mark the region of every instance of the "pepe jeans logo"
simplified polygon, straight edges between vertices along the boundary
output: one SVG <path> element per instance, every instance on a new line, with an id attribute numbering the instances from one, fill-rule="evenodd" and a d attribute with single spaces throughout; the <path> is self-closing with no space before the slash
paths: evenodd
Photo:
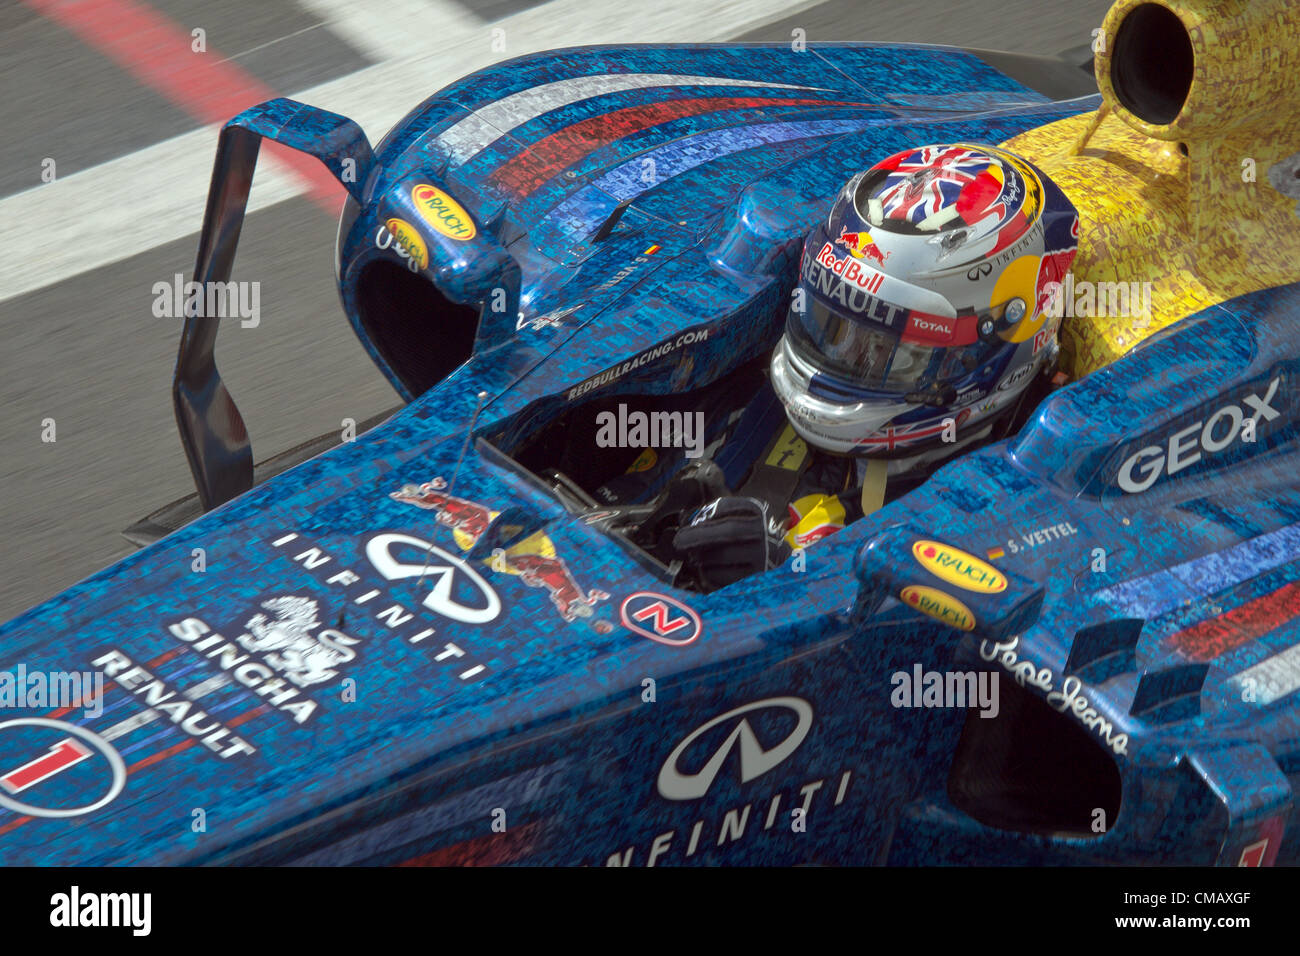
<path id="1" fill-rule="evenodd" d="M 659 794 L 666 799 L 677 801 L 698 799 L 705 796 L 733 750 L 738 748 L 741 783 L 747 783 L 774 769 L 796 751 L 812 728 L 813 710 L 808 702 L 796 697 L 780 697 L 761 700 L 731 710 L 712 719 L 687 736 L 671 753 L 659 773 L 657 784 Z M 775 746 L 764 749 L 745 714 L 761 711 L 783 711 L 793 713 L 797 720 L 795 727 Z M 679 765 L 681 758 L 691 745 L 709 730 L 739 717 L 729 735 L 697 773 L 683 773 Z"/>
<path id="2" fill-rule="evenodd" d="M 923 585 L 911 585 L 902 589 L 900 596 L 903 602 L 941 622 L 965 631 L 973 630 L 976 622 L 973 613 L 960 601 L 942 591 Z"/>
<path id="3" fill-rule="evenodd" d="M 923 331 L 944 334 L 951 334 L 952 330 L 949 326 L 939 321 L 933 321 L 920 318 L 914 318 L 912 323 L 916 329 Z"/>
<path id="4" fill-rule="evenodd" d="M 985 661 L 996 662 L 1011 675 L 1020 687 L 1031 686 L 1043 692 L 1047 704 L 1059 713 L 1070 713 L 1087 728 L 1095 733 L 1115 754 L 1127 756 L 1129 739 L 1127 732 L 1116 733 L 1116 726 L 1082 693 L 1083 683 L 1074 675 L 1066 676 L 1059 691 L 1055 687 L 1053 671 L 1022 656 L 1018 635 L 1004 643 L 981 641 L 979 656 Z"/>
<path id="5" fill-rule="evenodd" d="M 931 540 L 920 539 L 912 544 L 912 553 L 916 561 L 928 571 L 946 582 L 969 591 L 983 593 L 1000 593 L 1007 588 L 1007 579 L 997 569 L 968 553 Z"/>
<path id="6" fill-rule="evenodd" d="M 445 192 L 429 184 L 419 184 L 412 189 L 411 195 L 416 207 L 425 221 L 441 234 L 458 241 L 467 241 L 474 238 L 477 233 L 473 220 L 465 209 Z"/>

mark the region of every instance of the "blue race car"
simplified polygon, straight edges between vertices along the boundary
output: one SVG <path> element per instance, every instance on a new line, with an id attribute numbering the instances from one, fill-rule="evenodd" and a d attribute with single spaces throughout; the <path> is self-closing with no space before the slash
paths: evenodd
<path id="1" fill-rule="evenodd" d="M 1276 0 L 1229 18 L 1221 4 L 1119 1 L 1105 21 L 1091 76 L 1069 61 L 925 46 L 846 44 L 578 48 L 528 56 L 474 74 L 424 101 L 373 148 L 351 120 L 285 98 L 238 115 L 221 134 L 194 279 L 204 291 L 228 282 L 261 139 L 316 155 L 348 191 L 336 259 L 341 302 L 359 338 L 407 404 L 341 445 L 322 438 L 255 467 L 245 427 L 213 361 L 218 322 L 192 302 L 175 371 L 176 416 L 199 492 L 128 529 L 144 549 L 0 628 L 9 661 L 40 680 L 86 676 L 89 689 L 66 707 L 25 679 L 0 730 L 0 845 L 9 864 L 319 864 L 1290 863 L 1300 676 L 1300 488 L 1295 481 L 1300 361 L 1300 227 L 1294 187 L 1300 132 L 1269 51 L 1300 47 L 1300 13 Z M 1134 276 L 1150 305 L 1097 309 Z M 1235 179 L 1244 154 L 1261 175 Z"/>

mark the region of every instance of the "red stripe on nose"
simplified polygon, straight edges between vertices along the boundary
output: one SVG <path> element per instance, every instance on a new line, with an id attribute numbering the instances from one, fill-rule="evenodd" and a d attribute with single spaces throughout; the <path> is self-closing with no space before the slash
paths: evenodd
<path id="1" fill-rule="evenodd" d="M 1278 589 L 1211 619 L 1199 622 L 1172 635 L 1168 640 L 1194 660 L 1209 661 L 1245 644 L 1255 640 L 1300 615 L 1300 582 L 1291 582 Z"/>
<path id="2" fill-rule="evenodd" d="M 807 105 L 830 106 L 845 105 L 839 102 L 805 99 L 748 97 L 698 97 L 643 104 L 613 111 L 577 122 L 533 143 L 524 152 L 505 163 L 492 174 L 493 182 L 521 196 L 526 196 L 579 160 L 602 146 L 637 132 L 676 119 L 712 112 L 750 108 Z"/>

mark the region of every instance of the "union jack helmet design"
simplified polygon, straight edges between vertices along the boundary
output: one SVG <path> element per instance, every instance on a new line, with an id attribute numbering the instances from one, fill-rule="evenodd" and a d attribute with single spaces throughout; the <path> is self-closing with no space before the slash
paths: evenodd
<path id="1" fill-rule="evenodd" d="M 1077 251 L 1078 213 L 1063 192 L 1032 163 L 999 147 L 961 143 L 931 145 L 895 153 L 849 181 L 824 222 L 815 227 L 805 242 L 799 280 L 784 336 L 772 361 L 772 382 L 797 432 L 811 444 L 836 453 L 910 459 L 946 444 L 946 454 L 987 432 L 994 420 L 1009 412 L 1034 376 L 1055 365 L 1058 320 L 1048 306 Z"/>

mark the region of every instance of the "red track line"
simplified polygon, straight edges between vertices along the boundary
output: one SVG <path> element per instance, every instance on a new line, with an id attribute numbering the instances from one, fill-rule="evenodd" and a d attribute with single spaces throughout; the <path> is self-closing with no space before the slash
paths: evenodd
<path id="1" fill-rule="evenodd" d="M 23 816 L 16 819 L 5 825 L 0 828 L 0 837 L 33 819 L 31 816 Z"/>
<path id="2" fill-rule="evenodd" d="M 80 701 L 72 705 L 58 709 L 46 715 L 47 719 L 57 719 L 81 707 L 84 702 Z M 107 691 L 107 684 L 104 690 Z"/>
<path id="3" fill-rule="evenodd" d="M 177 657 L 182 651 L 183 647 L 177 647 L 170 650 L 163 652 L 145 663 L 150 668 L 155 668 Z"/>
<path id="4" fill-rule="evenodd" d="M 414 857 L 394 865 L 400 867 L 490 866 L 503 864 L 525 857 L 533 848 L 535 835 L 540 832 L 541 821 L 533 821 L 521 826 L 511 828 L 503 833 L 491 834 L 473 838 Z"/>
<path id="5" fill-rule="evenodd" d="M 247 108 L 280 95 L 208 46 L 205 53 L 193 53 L 191 32 L 145 4 L 130 0 L 22 0 L 27 6 L 65 28 L 204 125 L 222 124 Z M 332 216 L 337 215 L 343 198 L 341 186 L 316 159 L 273 143 L 264 143 L 262 148 L 288 166 L 309 185 L 308 196 Z"/>

